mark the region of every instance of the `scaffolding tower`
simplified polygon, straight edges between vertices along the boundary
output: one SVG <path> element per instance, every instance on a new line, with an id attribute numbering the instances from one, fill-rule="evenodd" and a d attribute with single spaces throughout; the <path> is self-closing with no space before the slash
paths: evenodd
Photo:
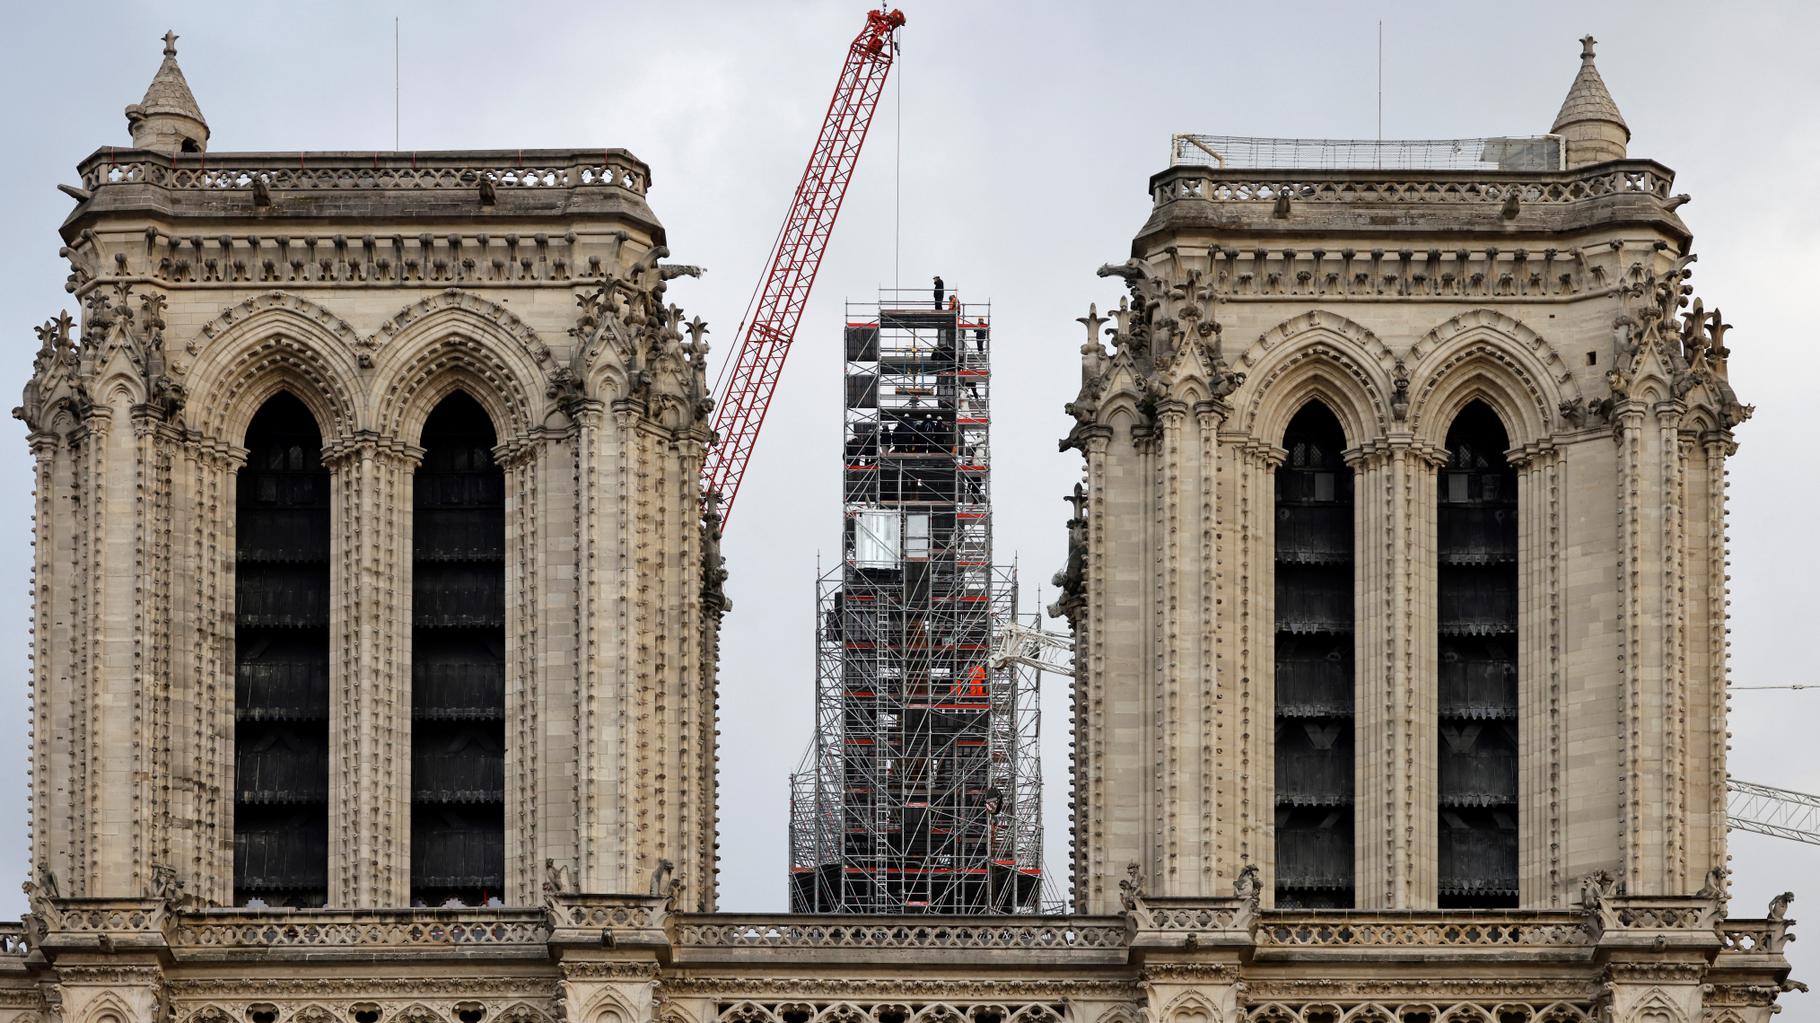
<path id="1" fill-rule="evenodd" d="M 1014 620 L 1016 573 L 991 561 L 989 398 L 990 307 L 938 291 L 882 291 L 876 303 L 848 303 L 845 334 L 842 561 L 818 579 L 816 731 L 803 763 L 791 779 L 791 906 L 793 913 L 987 913 L 1035 911 L 1042 891 L 1038 709 L 1034 675 L 990 663 L 996 633 Z"/>

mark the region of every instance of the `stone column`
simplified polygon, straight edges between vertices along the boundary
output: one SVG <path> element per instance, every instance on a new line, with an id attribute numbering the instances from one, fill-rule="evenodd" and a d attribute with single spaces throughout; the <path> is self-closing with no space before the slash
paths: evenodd
<path id="1" fill-rule="evenodd" d="M 1235 463 L 1236 517 L 1233 591 L 1236 595 L 1237 647 L 1233 675 L 1237 680 L 1238 805 L 1236 815 L 1239 865 L 1258 865 L 1264 900 L 1272 900 L 1274 889 L 1274 664 L 1275 618 L 1274 597 L 1275 473 L 1286 454 L 1280 447 L 1248 438 L 1242 442 Z"/>
<path id="2" fill-rule="evenodd" d="M 1214 895 L 1223 879 L 1236 879 L 1242 865 L 1224 847 L 1226 834 L 1232 830 L 1235 789 L 1226 766 L 1234 746 L 1230 710 L 1233 701 L 1223 690 L 1219 664 L 1220 640 L 1229 634 L 1223 627 L 1218 597 L 1225 571 L 1226 513 L 1218 498 L 1221 470 L 1218 431 L 1229 411 L 1222 402 L 1211 400 L 1198 403 L 1194 408 L 1191 452 L 1197 467 L 1184 518 L 1194 569 L 1181 589 L 1191 614 L 1184 614 L 1181 627 L 1196 666 L 1188 690 L 1197 744 L 1199 805 L 1194 842 L 1202 872 L 1202 889 L 1194 894 Z"/>
<path id="3" fill-rule="evenodd" d="M 1395 669 L 1392 676 L 1401 689 L 1399 730 L 1404 739 L 1396 761 L 1404 773 L 1397 788 L 1397 815 L 1404 829 L 1393 847 L 1392 908 L 1434 908 L 1438 902 L 1438 600 L 1437 471 L 1446 461 L 1446 451 L 1410 440 L 1405 447 L 1393 438 L 1392 548 L 1403 552 L 1394 586 L 1392 631 Z"/>
<path id="4" fill-rule="evenodd" d="M 71 453 L 57 433 L 35 429 L 27 438 L 34 459 L 32 603 L 30 669 L 32 708 L 31 863 L 63 877 L 73 877 L 69 805 L 74 767 L 70 745 L 48 741 L 52 735 L 70 735 L 73 703 L 68 690 L 73 632 L 67 608 L 78 576 L 74 564 L 74 510 L 69 499 Z"/>
<path id="5" fill-rule="evenodd" d="M 1134 728 L 1126 722 L 1114 733 L 1114 707 L 1138 693 L 1128 672 L 1109 678 L 1108 665 L 1122 662 L 1110 651 L 1142 648 L 1129 637 L 1109 637 L 1106 626 L 1109 601 L 1132 602 L 1110 578 L 1113 564 L 1121 557 L 1135 557 L 1136 550 L 1123 541 L 1117 554 L 1108 554 L 1114 536 L 1130 529 L 1130 522 L 1118 524 L 1117 515 L 1134 513 L 1126 486 L 1107 477 L 1108 453 L 1114 442 L 1111 428 L 1097 427 L 1083 431 L 1090 509 L 1087 519 L 1089 563 L 1086 568 L 1085 629 L 1077 639 L 1075 694 L 1076 737 L 1072 869 L 1077 909 L 1091 913 L 1106 912 L 1117 903 L 1116 877 L 1122 876 L 1124 863 L 1137 859 L 1136 835 L 1127 833 L 1115 850 L 1109 842 L 1118 825 L 1110 819 L 1112 805 L 1123 800 L 1125 793 L 1114 785 L 1122 778 L 1132 789 L 1141 785 L 1129 746 L 1114 764 L 1112 749 L 1133 742 Z"/>
<path id="6" fill-rule="evenodd" d="M 1200 402 L 1192 411 L 1181 401 L 1160 402 L 1157 409 L 1154 545 L 1150 561 L 1157 579 L 1158 639 L 1153 668 L 1158 687 L 1154 724 L 1159 753 L 1160 819 L 1157 823 L 1163 859 L 1152 889 L 1175 896 L 1212 896 L 1219 877 L 1236 877 L 1238 866 L 1217 856 L 1216 835 L 1224 830 L 1223 807 L 1231 802 L 1220 790 L 1228 783 L 1215 750 L 1224 747 L 1226 723 L 1216 712 L 1216 627 L 1213 590 L 1216 567 L 1215 535 L 1219 527 L 1214 499 L 1216 435 L 1221 409 L 1213 402 Z"/>
<path id="7" fill-rule="evenodd" d="M 1572 880 L 1563 876 L 1563 857 L 1567 844 L 1568 817 L 1563 813 L 1562 775 L 1565 752 L 1563 724 L 1564 680 L 1560 627 L 1564 615 L 1561 486 L 1562 458 L 1552 442 L 1544 440 L 1509 453 L 1518 476 L 1518 805 L 1520 906 L 1533 909 L 1560 908 L 1566 905 Z"/>
<path id="8" fill-rule="evenodd" d="M 505 573 L 505 829 L 504 902 L 513 905 L 535 905 L 545 875 L 539 829 L 537 776 L 545 765 L 540 720 L 544 691 L 541 651 L 541 603 L 545 564 L 540 536 L 544 519 L 538 480 L 542 442 L 522 438 L 500 444 L 494 453 L 504 475 L 505 507 L 504 569 Z"/>
<path id="9" fill-rule="evenodd" d="M 1437 803 L 1435 775 L 1437 758 L 1436 583 L 1436 471 L 1445 454 L 1420 444 L 1410 434 L 1396 434 L 1348 453 L 1354 473 L 1356 589 L 1355 688 L 1355 892 L 1361 908 L 1428 908 L 1437 902 Z"/>
<path id="10" fill-rule="evenodd" d="M 1684 611 L 1681 587 L 1681 471 L 1678 436 L 1683 406 L 1677 401 L 1661 401 L 1650 407 L 1633 399 L 1618 408 L 1614 435 L 1620 446 L 1618 491 L 1621 723 L 1620 727 L 1622 807 L 1620 817 L 1625 881 L 1634 895 L 1680 894 L 1693 890 L 1710 865 L 1690 869 L 1684 821 L 1678 815 L 1684 800 L 1686 763 L 1685 672 L 1677 655 Z"/>
<path id="11" fill-rule="evenodd" d="M 399 440 L 362 432 L 325 443 L 324 463 L 331 476 L 331 566 L 330 761 L 330 906 L 360 908 L 408 905 L 410 888 L 412 553 L 414 474 L 423 450 Z"/>
<path id="12" fill-rule="evenodd" d="M 93 406 L 71 437 L 81 465 L 75 484 L 76 521 L 72 525 L 82 547 L 76 558 L 80 591 L 68 610 L 83 632 L 72 667 L 74 711 L 68 748 L 75 751 L 69 799 L 72 818 L 71 869 L 63 894 L 116 897 L 142 895 L 148 887 L 150 862 L 158 852 L 161 821 L 149 801 L 156 687 L 149 662 L 163 647 L 154 632 L 161 609 L 148 608 L 147 584 L 162 570 L 147 560 L 147 542 L 161 530 L 157 505 L 163 488 L 157 477 L 153 424 L 120 392 L 113 393 L 110 404 Z"/>
<path id="13" fill-rule="evenodd" d="M 1355 652 L 1354 727 L 1355 770 L 1354 885 L 1357 906 L 1387 907 L 1397 904 L 1392 867 L 1399 829 L 1397 792 L 1403 773 L 1394 767 L 1398 763 L 1400 687 L 1393 624 L 1403 595 L 1393 584 L 1402 554 L 1391 541 L 1390 512 L 1394 486 L 1390 450 L 1383 442 L 1370 442 L 1345 454 L 1354 475 Z"/>
<path id="14" fill-rule="evenodd" d="M 1696 535 L 1705 576 L 1697 625 L 1704 633 L 1699 663 L 1688 668 L 1704 689 L 1696 691 L 1705 708 L 1704 720 L 1699 721 L 1694 733 L 1706 739 L 1706 774 L 1701 780 L 1704 790 L 1692 803 L 1691 812 L 1704 815 L 1706 823 L 1705 859 L 1715 865 L 1727 863 L 1726 777 L 1729 745 L 1727 739 L 1729 667 L 1729 552 L 1726 461 L 1737 448 L 1728 431 L 1712 431 L 1702 435 L 1704 520 Z M 1690 626 L 1697 623 L 1690 614 Z"/>
<path id="15" fill-rule="evenodd" d="M 187 842 L 175 841 L 171 865 L 185 881 L 187 892 L 209 905 L 231 905 L 234 891 L 235 671 L 235 568 L 237 557 L 237 482 L 247 452 L 239 446 L 203 438 L 185 447 L 186 465 L 178 495 L 184 570 L 178 581 L 183 598 L 173 602 L 173 630 L 181 639 L 173 672 L 174 700 L 171 737 L 175 764 L 186 765 L 187 785 L 172 785 L 173 811 L 191 821 Z"/>
<path id="16" fill-rule="evenodd" d="M 582 777 L 581 724 L 582 673 L 590 663 L 582 658 L 584 637 L 594 635 L 592 592 L 588 584 L 597 551 L 583 542 L 583 501 L 594 498 L 594 473 L 584 471 L 580 453 L 586 429 L 599 430 L 599 403 L 582 400 L 568 405 L 569 423 L 562 430 L 547 432 L 535 446 L 535 497 L 542 517 L 535 527 L 539 551 L 534 556 L 541 567 L 536 591 L 523 596 L 535 602 L 537 638 L 536 664 L 525 680 L 540 696 L 533 711 L 537 733 L 526 745 L 538 750 L 533 782 L 537 790 L 527 799 L 527 810 L 535 814 L 538 850 L 531 866 L 535 877 L 542 879 L 545 860 L 568 869 L 570 877 L 580 880 L 580 845 L 586 824 L 580 813 Z"/>

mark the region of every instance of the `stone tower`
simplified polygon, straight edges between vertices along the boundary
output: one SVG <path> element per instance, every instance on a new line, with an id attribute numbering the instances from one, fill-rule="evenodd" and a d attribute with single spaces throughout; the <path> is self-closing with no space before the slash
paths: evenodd
<path id="1" fill-rule="evenodd" d="M 624 150 L 202 154 L 208 133 L 168 45 L 158 81 L 131 119 L 137 146 L 89 156 L 62 236 L 80 314 L 47 321 L 19 410 L 35 460 L 30 915 L 0 929 L 0 1022 L 20 1023 L 1767 1023 L 1788 980 L 1788 895 L 1759 919 L 1728 918 L 1723 862 L 1724 461 L 1746 413 L 1726 384 L 1726 323 L 1689 292 L 1690 239 L 1666 168 L 1644 160 L 1575 163 L 1571 138 L 1482 139 L 1489 169 L 1249 170 L 1235 148 L 1224 169 L 1178 164 L 1151 179 L 1155 210 L 1118 273 L 1132 292 L 1110 321 L 1090 313 L 1072 444 L 1088 456 L 1062 603 L 1077 626 L 1076 914 L 999 916 L 722 914 L 714 911 L 714 686 L 723 598 L 716 513 L 697 485 L 708 434 L 705 325 L 671 305 L 665 232 L 645 201 L 651 171 Z"/>
<path id="2" fill-rule="evenodd" d="M 1689 284 L 1694 256 L 1669 169 L 1624 156 L 1628 133 L 1594 66 L 1591 38 L 1552 137 L 1467 141 L 1480 169 L 1442 169 L 1420 145 L 1387 143 L 1349 170 L 1335 153 L 1285 165 L 1282 144 L 1198 136 L 1149 184 L 1155 207 L 1125 262 L 1101 268 L 1130 291 L 1108 318 L 1089 312 L 1069 447 L 1084 455 L 1088 509 L 1075 520 L 1060 606 L 1076 632 L 1075 895 L 1087 913 L 1116 910 L 1133 875 L 1153 894 L 1194 899 L 1255 885 L 1263 905 L 1286 909 L 1549 911 L 1610 897 L 1682 899 L 1725 891 L 1726 614 L 1725 461 L 1749 412 L 1727 384 L 1728 324 Z M 1661 989 L 1691 1019 L 1701 999 L 1694 970 Z M 1540 171 L 1501 169 L 1511 152 L 1547 152 Z"/>
<path id="3" fill-rule="evenodd" d="M 664 263 L 664 230 L 644 200 L 650 171 L 625 151 L 267 156 L 198 151 L 209 136 L 167 39 L 163 67 L 129 119 L 137 149 L 106 149 L 82 163 L 80 200 L 62 228 L 80 318 L 48 321 L 21 409 L 37 464 L 33 847 L 42 896 L 140 898 L 175 884 L 200 904 L 348 908 L 537 903 L 552 879 L 567 891 L 644 892 L 658 873 L 686 884 L 684 903 L 705 908 L 714 902 L 713 682 L 720 603 L 714 538 L 702 532 L 698 469 L 707 443 L 704 328 L 667 301 L 668 282 L 696 269 Z"/>

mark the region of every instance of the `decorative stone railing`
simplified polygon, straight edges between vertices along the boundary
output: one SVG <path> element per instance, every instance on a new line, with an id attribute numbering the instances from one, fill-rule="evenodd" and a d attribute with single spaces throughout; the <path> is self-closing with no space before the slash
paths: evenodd
<path id="1" fill-rule="evenodd" d="M 1620 896 L 1602 900 L 1597 914 L 1600 925 L 1607 930 L 1711 930 L 1721 920 L 1719 905 L 1710 899 L 1697 897 L 1638 896 Z"/>
<path id="2" fill-rule="evenodd" d="M 712 949 L 889 949 L 985 951 L 990 950 L 1037 951 L 1079 949 L 1124 949 L 1128 931 L 1121 917 L 956 917 L 911 923 L 900 917 L 733 916 L 713 914 L 679 916 L 675 941 L 678 946 Z"/>
<path id="3" fill-rule="evenodd" d="M 1129 946 L 1138 951 L 1190 948 L 1218 945 L 1240 946 L 1253 944 L 1257 907 L 1255 903 L 1239 898 L 1200 899 L 1158 897 L 1138 899 L 1129 913 L 1130 925 Z"/>
<path id="4" fill-rule="evenodd" d="M 1295 203 L 1345 203 L 1399 205 L 1432 204 L 1504 204 L 1514 195 L 1520 204 L 1563 205 L 1615 195 L 1641 195 L 1667 200 L 1674 176 L 1666 168 L 1649 161 L 1623 161 L 1563 172 L 1304 170 L 1262 171 L 1179 166 L 1155 175 L 1150 182 L 1155 206 L 1185 200 L 1220 203 L 1277 203 L 1285 193 Z"/>
<path id="5" fill-rule="evenodd" d="M 600 945 L 657 947 L 668 943 L 668 929 L 671 918 L 668 900 L 662 897 L 561 894 L 553 897 L 549 909 L 552 943 Z"/>
<path id="6" fill-rule="evenodd" d="M 515 947 L 543 956 L 551 932 L 543 909 L 463 909 L 376 911 L 310 910 L 207 910 L 179 915 L 169 941 L 179 955 L 208 956 L 289 947 L 317 950 L 420 951 L 476 949 L 495 955 Z"/>
<path id="7" fill-rule="evenodd" d="M 1594 940 L 1584 915 L 1566 912 L 1482 911 L 1466 916 L 1427 912 L 1321 911 L 1269 911 L 1262 914 L 1255 936 L 1257 947 L 1314 947 L 1357 948 L 1426 947 L 1557 948 L 1586 947 Z"/>
<path id="8" fill-rule="evenodd" d="M 910 951 L 959 964 L 1011 964 L 1032 958 L 1083 965 L 1113 965 L 1161 951 L 1218 945 L 1250 945 L 1262 956 L 1280 958 L 1302 952 L 1380 956 L 1437 948 L 1547 957 L 1588 955 L 1595 948 L 1697 946 L 1729 956 L 1780 956 L 1790 938 L 1788 921 L 1775 919 L 1718 921 L 1714 902 L 1697 898 L 1605 898 L 1595 914 L 1561 911 L 1396 911 L 1258 910 L 1240 899 L 1147 899 L 1120 916 L 866 917 L 671 913 L 665 899 L 653 897 L 557 895 L 545 907 L 384 910 L 213 909 L 175 912 L 152 900 L 60 899 L 46 905 L 40 942 L 19 925 L 0 925 L 0 957 L 23 958 L 41 942 L 49 952 L 140 946 L 166 948 L 180 960 L 222 960 L 280 955 L 288 948 L 312 956 L 363 958 L 377 953 L 545 958 L 557 944 L 667 949 L 678 963 L 724 961 L 883 961 Z"/>
<path id="9" fill-rule="evenodd" d="M 1241 899 L 1195 900 L 1189 899 L 1147 898 L 1142 900 L 1137 911 L 1140 929 L 1153 929 L 1169 931 L 1225 931 L 1246 929 L 1255 915 L 1255 907 Z"/>
<path id="10" fill-rule="evenodd" d="M 452 152 L 350 152 L 165 154 L 140 150 L 104 149 L 79 166 L 84 189 L 92 191 L 115 184 L 144 184 L 174 190 L 253 190 L 256 180 L 272 191 L 424 190 L 477 189 L 484 179 L 496 190 L 592 187 L 616 187 L 643 196 L 651 181 L 648 167 L 624 150 L 551 150 Z"/>
<path id="11" fill-rule="evenodd" d="M 1768 919 L 1748 920 L 1732 919 L 1724 921 L 1719 927 L 1720 949 L 1721 954 L 1747 955 L 1773 955 L 1783 953 L 1786 944 L 1790 938 L 1790 921 L 1783 919 Z"/>

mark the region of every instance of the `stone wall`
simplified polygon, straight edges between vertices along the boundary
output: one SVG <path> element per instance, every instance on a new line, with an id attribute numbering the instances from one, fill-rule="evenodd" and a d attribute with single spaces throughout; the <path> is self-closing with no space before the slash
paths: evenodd
<path id="1" fill-rule="evenodd" d="M 1106 911 L 1127 861 L 1167 895 L 1206 895 L 1256 865 L 1269 902 L 1273 871 L 1273 481 L 1287 421 L 1310 400 L 1325 403 L 1344 427 L 1356 501 L 1355 879 L 1361 909 L 1436 906 L 1436 473 L 1454 414 L 1476 399 L 1504 421 L 1519 487 L 1519 884 L 1524 908 L 1567 907 L 1583 875 L 1609 870 L 1635 895 L 1688 895 L 1724 860 L 1725 561 L 1724 466 L 1735 426 L 1750 414 L 1727 385 L 1723 319 L 1690 293 L 1690 244 L 1666 168 L 1635 160 L 1541 175 L 1309 171 L 1305 178 L 1179 166 L 1152 179 L 1155 210 L 1126 263 L 1104 267 L 1130 290 L 1110 317 L 1088 314 L 1074 429 L 1064 442 L 1085 456 L 1088 498 L 1061 604 L 1078 637 L 1075 892 L 1087 911 Z"/>
<path id="2" fill-rule="evenodd" d="M 663 264 L 663 231 L 642 198 L 649 171 L 626 153 L 419 154 L 409 167 L 371 154 L 169 156 L 111 150 L 82 165 L 87 194 L 63 228 L 81 320 L 48 321 L 21 410 L 38 463 L 35 568 L 33 861 L 71 897 L 140 898 L 165 870 L 193 898 L 219 906 L 233 897 L 234 489 L 248 420 L 278 390 L 294 393 L 318 420 L 332 491 L 330 906 L 404 906 L 409 900 L 411 489 L 424 417 L 457 388 L 477 399 L 493 421 L 506 480 L 507 904 L 532 904 L 549 878 L 583 890 L 642 891 L 668 859 L 694 908 L 711 908 L 714 890 L 714 658 L 720 611 L 718 550 L 702 532 L 699 470 L 708 443 L 705 327 L 666 301 L 667 281 L 696 269 Z"/>

